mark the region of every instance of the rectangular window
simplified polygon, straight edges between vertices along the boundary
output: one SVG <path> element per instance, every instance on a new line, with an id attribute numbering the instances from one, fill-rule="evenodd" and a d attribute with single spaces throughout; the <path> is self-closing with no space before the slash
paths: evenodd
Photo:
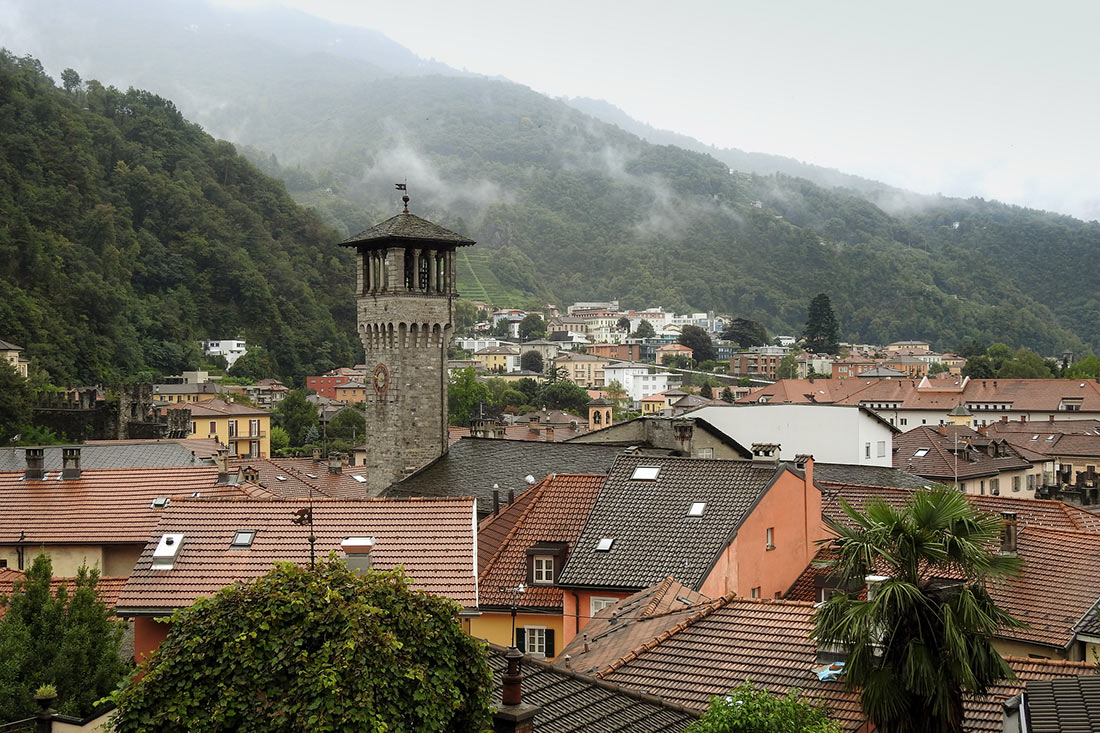
<path id="1" fill-rule="evenodd" d="M 260 419 L 250 419 L 250 437 L 260 437 Z"/>
<path id="2" fill-rule="evenodd" d="M 608 597 L 592 597 L 590 600 L 590 615 L 595 616 L 600 611 L 616 604 L 620 599 Z"/>
<path id="3" fill-rule="evenodd" d="M 237 436 L 237 420 L 228 420 L 228 435 L 231 439 Z"/>
<path id="4" fill-rule="evenodd" d="M 196 435 L 197 431 L 197 424 L 194 420 L 191 423 L 191 433 Z"/>
<path id="5" fill-rule="evenodd" d="M 714 457 L 714 448 L 701 448 L 698 452 L 698 458 L 711 459 Z"/>
<path id="6" fill-rule="evenodd" d="M 990 480 L 990 487 L 992 495 L 999 495 L 999 478 L 995 478 Z"/>
<path id="7" fill-rule="evenodd" d="M 886 441 L 878 441 L 876 446 L 877 450 L 877 457 L 886 457 Z"/>
<path id="8" fill-rule="evenodd" d="M 906 426 L 907 424 L 907 418 L 900 418 L 900 423 L 902 426 Z"/>
<path id="9" fill-rule="evenodd" d="M 865 444 L 865 458 L 870 458 L 871 456 L 871 442 L 870 444 L 869 442 Z"/>
<path id="10" fill-rule="evenodd" d="M 774 530 L 773 526 L 766 529 L 766 550 L 771 550 L 775 549 L 774 538 Z"/>
<path id="11" fill-rule="evenodd" d="M 533 583 L 538 584 L 552 584 L 554 581 L 554 560 L 553 556 L 545 555 L 541 555 L 533 557 Z"/>
<path id="12" fill-rule="evenodd" d="M 1012 476 L 1012 491 L 1016 492 L 1020 491 L 1021 485 L 1020 476 Z"/>
<path id="13" fill-rule="evenodd" d="M 761 587 L 758 586 L 751 589 L 750 593 L 750 597 L 754 599 L 759 599 L 761 596 Z"/>
<path id="14" fill-rule="evenodd" d="M 209 435 L 217 435 L 217 426 L 216 421 L 209 421 Z"/>
<path id="15" fill-rule="evenodd" d="M 260 441 L 250 441 L 250 450 L 249 457 L 256 458 L 260 458 Z"/>
<path id="16" fill-rule="evenodd" d="M 540 626 L 527 626 L 521 630 L 517 630 L 517 646 L 521 645 L 520 650 L 533 655 L 545 657 L 553 655 L 552 647 L 548 642 L 552 639 L 553 631 Z M 522 630 L 522 638 L 519 637 Z"/>

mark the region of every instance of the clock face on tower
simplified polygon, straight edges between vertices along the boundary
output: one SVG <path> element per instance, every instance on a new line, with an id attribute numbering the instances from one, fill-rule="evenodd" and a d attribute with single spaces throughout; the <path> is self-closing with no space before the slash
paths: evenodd
<path id="1" fill-rule="evenodd" d="M 384 364 L 380 362 L 375 367 L 372 374 L 372 381 L 375 392 L 380 396 L 384 395 L 387 391 L 390 384 L 390 374 L 388 369 Z"/>

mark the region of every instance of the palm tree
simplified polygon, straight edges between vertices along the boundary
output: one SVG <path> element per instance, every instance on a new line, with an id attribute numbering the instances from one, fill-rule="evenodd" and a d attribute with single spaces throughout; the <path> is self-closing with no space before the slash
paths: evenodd
<path id="1" fill-rule="evenodd" d="M 826 521 L 836 537 L 825 543 L 835 554 L 836 573 L 862 588 L 867 577 L 867 599 L 837 593 L 816 611 L 814 636 L 819 646 L 838 646 L 846 650 L 845 679 L 849 688 L 858 689 L 864 712 L 879 730 L 891 733 L 925 733 L 962 731 L 963 694 L 983 694 L 994 681 L 1014 678 L 1011 670 L 991 644 L 995 632 L 1024 625 L 996 606 L 985 588 L 988 581 L 1015 573 L 1021 564 L 1015 555 L 999 553 L 1001 522 L 997 516 L 977 512 L 963 494 L 943 485 L 917 492 L 899 509 L 876 499 L 859 512 L 841 500 L 849 522 Z"/>

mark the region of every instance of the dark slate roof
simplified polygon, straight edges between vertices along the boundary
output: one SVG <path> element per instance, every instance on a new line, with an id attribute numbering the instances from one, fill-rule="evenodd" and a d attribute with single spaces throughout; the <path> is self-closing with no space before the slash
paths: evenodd
<path id="1" fill-rule="evenodd" d="M 645 588 L 670 575 L 689 588 L 699 590 L 718 556 L 754 505 L 785 466 L 763 465 L 745 461 L 624 455 L 617 457 L 559 580 L 561 586 L 607 588 L 635 590 Z M 634 469 L 640 466 L 660 467 L 656 480 L 632 480 Z M 706 502 L 702 517 L 686 516 L 693 502 Z M 596 550 L 602 538 L 614 539 L 610 551 Z"/>
<path id="2" fill-rule="evenodd" d="M 523 702 L 540 707 L 534 718 L 534 729 L 540 733 L 566 733 L 583 732 L 600 733 L 617 731 L 646 733 L 684 731 L 699 715 L 679 705 L 666 702 L 654 696 L 628 690 L 590 676 L 552 665 L 546 661 L 525 656 L 521 668 L 524 677 L 522 682 Z M 495 709 L 501 706 L 502 677 L 507 667 L 505 648 L 490 644 L 488 651 L 488 661 L 494 677 L 492 705 Z"/>
<path id="3" fill-rule="evenodd" d="M 175 442 L 161 442 L 133 443 L 127 442 L 119 445 L 86 445 L 78 446 L 81 450 L 80 463 L 81 469 L 99 469 L 177 467 L 207 464 L 203 461 L 198 460 L 190 450 Z M 22 471 L 26 469 L 25 448 L 0 448 L 0 471 Z M 44 446 L 44 468 L 49 471 L 62 469 L 62 446 Z"/>
<path id="4" fill-rule="evenodd" d="M 825 463 L 814 462 L 814 480 L 818 483 L 831 483 L 851 485 L 894 487 L 919 489 L 931 485 L 932 481 L 902 470 L 888 467 Z"/>
<path id="5" fill-rule="evenodd" d="M 5 341 L 0 339 L 0 350 L 11 351 L 9 350 L 23 351 L 22 347 L 16 345 Z"/>
<path id="6" fill-rule="evenodd" d="M 499 486 L 501 503 L 506 502 L 508 491 L 513 490 L 517 496 L 529 487 L 524 478 L 529 474 L 537 481 L 552 473 L 606 474 L 623 448 L 614 446 L 587 444 L 462 437 L 443 456 L 411 476 L 392 485 L 381 494 L 385 497 L 456 496 L 477 496 L 479 517 L 483 517 L 492 511 L 492 490 L 494 483 Z"/>
<path id="7" fill-rule="evenodd" d="M 1076 629 L 1076 633 L 1092 636 L 1096 636 L 1100 637 L 1100 602 L 1098 602 L 1082 620 Z"/>
<path id="8" fill-rule="evenodd" d="M 343 246 L 353 246 L 359 244 L 379 243 L 389 239 L 443 242 L 459 246 L 474 245 L 474 241 L 410 213 L 404 212 L 346 239 L 339 244 Z"/>
<path id="9" fill-rule="evenodd" d="M 1038 733 L 1093 733 L 1100 730 L 1100 676 L 1090 675 L 1049 680 L 1032 680 L 1027 683 L 1025 693 L 1028 724 L 1028 730 Z"/>

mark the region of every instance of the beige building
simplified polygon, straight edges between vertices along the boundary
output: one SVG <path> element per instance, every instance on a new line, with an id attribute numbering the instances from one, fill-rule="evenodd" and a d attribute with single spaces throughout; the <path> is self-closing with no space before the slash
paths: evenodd
<path id="1" fill-rule="evenodd" d="M 0 340 L 0 361 L 5 361 L 11 365 L 23 378 L 28 378 L 28 373 L 29 361 L 21 357 L 22 347 L 16 345 L 2 340 Z"/>
<path id="2" fill-rule="evenodd" d="M 271 417 L 268 411 L 239 404 L 230 403 L 220 399 L 212 399 L 188 405 L 174 405 L 167 409 L 191 409 L 191 432 L 189 438 L 214 439 L 228 447 L 231 456 L 266 458 L 270 456 L 270 441 Z"/>
<path id="3" fill-rule="evenodd" d="M 604 370 L 611 361 L 606 358 L 587 354 L 568 353 L 560 355 L 554 359 L 555 367 L 566 369 L 568 379 L 578 385 L 587 388 L 597 388 L 605 386 L 605 379 Z"/>

